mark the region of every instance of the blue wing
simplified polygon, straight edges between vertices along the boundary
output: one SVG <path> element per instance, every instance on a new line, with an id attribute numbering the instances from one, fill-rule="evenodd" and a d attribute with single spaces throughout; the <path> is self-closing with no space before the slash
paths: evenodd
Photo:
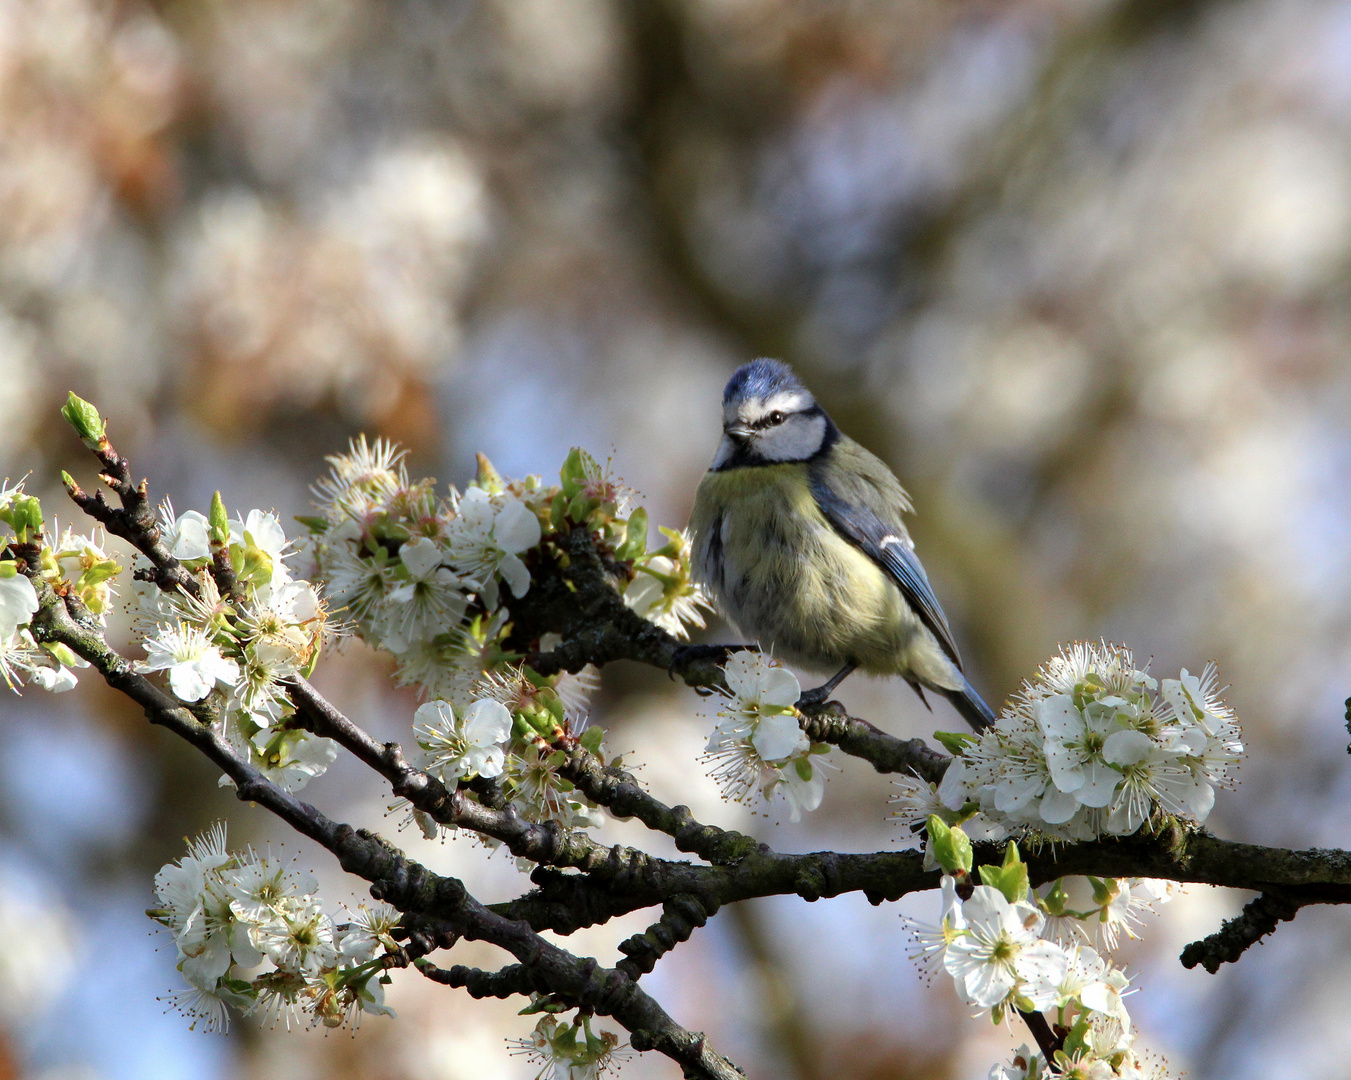
<path id="1" fill-rule="evenodd" d="M 889 523 L 872 510 L 829 489 L 817 474 L 811 477 L 811 490 L 817 505 L 830 523 L 844 538 L 855 545 L 884 570 L 898 586 L 902 594 L 960 671 L 962 665 L 947 619 L 938 602 L 922 565 L 909 545 L 904 527 L 897 522 Z"/>

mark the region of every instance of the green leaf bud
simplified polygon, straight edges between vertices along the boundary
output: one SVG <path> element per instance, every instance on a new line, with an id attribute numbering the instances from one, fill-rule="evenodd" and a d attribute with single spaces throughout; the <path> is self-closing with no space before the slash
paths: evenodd
<path id="1" fill-rule="evenodd" d="M 95 449 L 106 440 L 106 428 L 97 408 L 70 391 L 67 403 L 61 408 L 61 413 L 72 426 L 88 448 Z"/>
<path id="2" fill-rule="evenodd" d="M 230 534 L 227 511 L 220 492 L 214 491 L 209 510 L 208 521 L 210 532 L 210 540 L 214 543 L 225 544 L 229 542 Z"/>
<path id="3" fill-rule="evenodd" d="M 477 464 L 476 485 L 482 489 L 492 494 L 499 494 L 505 490 L 505 484 L 501 476 L 489 460 L 483 453 L 479 452 L 476 456 Z"/>
<path id="4" fill-rule="evenodd" d="M 927 829 L 934 857 L 945 872 L 954 876 L 969 874 L 973 865 L 973 855 L 971 842 L 963 830 L 958 827 L 950 827 L 936 815 L 931 815 L 928 820 Z"/>

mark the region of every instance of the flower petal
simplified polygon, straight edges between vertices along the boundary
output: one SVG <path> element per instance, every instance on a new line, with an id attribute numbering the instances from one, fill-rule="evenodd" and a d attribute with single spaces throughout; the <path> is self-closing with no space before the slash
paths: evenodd
<path id="1" fill-rule="evenodd" d="M 1152 740 L 1143 732 L 1132 729 L 1125 729 L 1114 732 L 1104 741 L 1101 753 L 1104 760 L 1111 764 L 1127 766 L 1135 764 L 1144 759 L 1154 747 Z"/>
<path id="2" fill-rule="evenodd" d="M 796 716 L 777 715 L 761 718 L 751 737 L 751 743 L 761 758 L 767 762 L 784 761 L 797 751 L 806 750 L 811 743 L 800 728 Z"/>
<path id="3" fill-rule="evenodd" d="M 512 714 L 502 703 L 490 698 L 485 698 L 474 702 L 465 713 L 463 722 L 465 737 L 470 744 L 481 747 L 488 746 L 504 741 L 509 735 L 512 727 Z"/>

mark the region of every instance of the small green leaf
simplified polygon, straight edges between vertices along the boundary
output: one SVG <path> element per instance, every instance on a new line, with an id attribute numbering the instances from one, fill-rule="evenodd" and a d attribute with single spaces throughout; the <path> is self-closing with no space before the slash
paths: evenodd
<path id="1" fill-rule="evenodd" d="M 0 520 L 12 527 L 19 543 L 26 543 L 42 531 L 43 517 L 39 499 L 32 496 L 17 494 L 4 506 L 0 508 Z"/>
<path id="2" fill-rule="evenodd" d="M 60 663 L 68 667 L 77 667 L 82 663 L 81 658 L 76 654 L 64 643 L 43 642 L 42 647 Z"/>
<path id="3" fill-rule="evenodd" d="M 589 458 L 585 451 L 578 447 L 573 447 L 569 452 L 560 470 L 560 478 L 566 498 L 572 499 L 586 482 L 586 463 Z"/>
<path id="4" fill-rule="evenodd" d="M 634 510 L 627 521 L 625 539 L 616 554 L 619 560 L 627 561 L 639 558 L 645 551 L 646 547 L 648 526 L 648 515 L 642 507 Z"/>
<path id="5" fill-rule="evenodd" d="M 1063 879 L 1056 879 L 1042 901 L 1048 914 L 1056 917 L 1064 914 L 1070 897 L 1063 887 Z"/>
<path id="6" fill-rule="evenodd" d="M 1065 1037 L 1062 1049 L 1056 1053 L 1057 1064 L 1066 1064 L 1083 1054 L 1088 1047 L 1088 1039 L 1090 1028 L 1088 1013 L 1083 1013 Z"/>
<path id="7" fill-rule="evenodd" d="M 965 748 L 977 742 L 977 737 L 970 733 L 939 732 L 934 732 L 934 738 L 951 754 L 955 756 L 962 754 Z"/>
<path id="8" fill-rule="evenodd" d="M 574 522 L 582 522 L 586 521 L 597 504 L 596 500 L 587 495 L 582 491 L 578 491 L 568 504 L 566 516 Z"/>
<path id="9" fill-rule="evenodd" d="M 1008 842 L 1003 863 L 999 868 L 983 864 L 979 869 L 982 883 L 998 889 L 1013 904 L 1025 899 L 1028 893 L 1029 881 L 1026 865 L 1021 861 L 1016 844 Z"/>
<path id="10" fill-rule="evenodd" d="M 604 739 L 604 731 L 600 726 L 592 725 L 585 730 L 579 738 L 579 743 L 593 755 L 598 756 Z"/>

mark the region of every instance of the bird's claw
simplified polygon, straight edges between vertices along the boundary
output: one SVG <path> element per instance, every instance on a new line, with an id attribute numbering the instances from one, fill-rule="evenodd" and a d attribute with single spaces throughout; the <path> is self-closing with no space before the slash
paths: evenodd
<path id="1" fill-rule="evenodd" d="M 818 687 L 803 691 L 795 704 L 796 708 L 800 710 L 809 709 L 817 709 L 826 704 L 833 687 L 828 685 Z"/>

